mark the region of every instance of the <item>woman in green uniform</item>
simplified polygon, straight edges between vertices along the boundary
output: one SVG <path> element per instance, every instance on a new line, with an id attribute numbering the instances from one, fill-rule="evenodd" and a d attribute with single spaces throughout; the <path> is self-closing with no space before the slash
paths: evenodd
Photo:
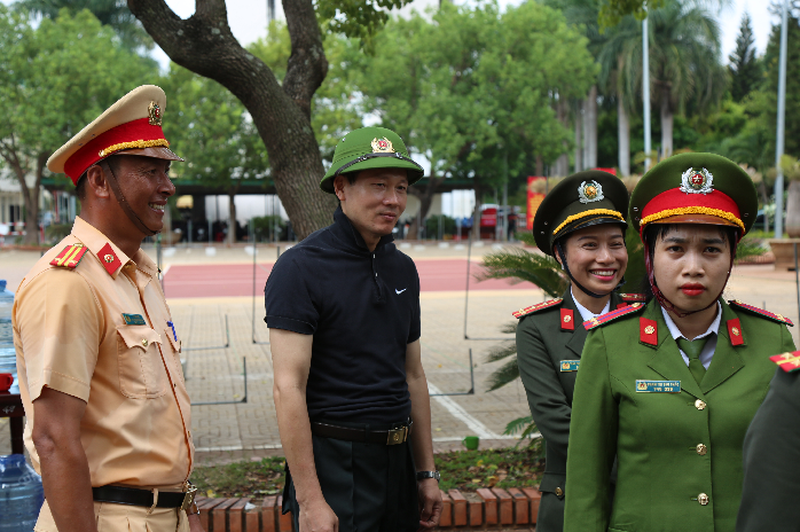
<path id="1" fill-rule="evenodd" d="M 621 283 L 628 261 L 624 236 L 626 225 L 624 218 L 628 203 L 628 192 L 623 183 L 613 175 L 599 171 L 587 171 L 575 174 L 563 180 L 547 195 L 538 209 L 534 220 L 533 231 L 539 249 L 557 259 L 570 279 L 570 287 L 562 297 L 532 306 L 514 313 L 520 320 L 517 330 L 517 361 L 533 418 L 546 441 L 546 469 L 540 487 L 542 494 L 537 525 L 537 532 L 561 532 L 563 524 L 567 447 L 574 385 L 586 333 L 582 323 L 586 320 L 626 304 L 623 297 L 612 291 Z"/>
<path id="2" fill-rule="evenodd" d="M 728 279 L 739 240 L 751 227 L 757 212 L 757 193 L 748 175 L 732 162 L 714 154 L 692 153 L 673 156 L 655 166 L 640 181 L 631 195 L 630 219 L 642 237 L 652 299 L 645 305 L 636 305 L 601 316 L 590 325 L 575 390 L 567 469 L 566 532 L 615 531 L 734 531 L 742 484 L 742 444 L 747 427 L 765 396 L 775 369 L 768 356 L 795 349 L 784 317 L 735 301 L 727 303 L 721 297 Z M 616 455 L 618 471 L 613 501 L 608 500 L 608 478 Z"/>

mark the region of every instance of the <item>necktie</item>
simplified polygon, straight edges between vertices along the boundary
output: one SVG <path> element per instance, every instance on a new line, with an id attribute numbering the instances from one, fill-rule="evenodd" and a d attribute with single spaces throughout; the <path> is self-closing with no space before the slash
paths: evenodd
<path id="1" fill-rule="evenodd" d="M 684 338 L 678 338 L 677 341 L 679 347 L 687 356 L 689 360 L 689 370 L 698 384 L 700 383 L 706 371 L 706 370 L 699 358 L 700 353 L 711 335 L 706 335 L 708 336 L 691 341 Z"/>

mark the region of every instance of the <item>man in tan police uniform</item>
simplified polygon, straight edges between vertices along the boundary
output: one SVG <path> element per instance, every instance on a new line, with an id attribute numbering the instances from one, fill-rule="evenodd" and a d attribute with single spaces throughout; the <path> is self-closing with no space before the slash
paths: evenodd
<path id="1" fill-rule="evenodd" d="M 176 191 L 167 174 L 172 161 L 183 161 L 169 149 L 160 124 L 166 98 L 159 86 L 142 86 L 127 94 L 52 155 L 47 168 L 56 173 L 65 172 L 76 185 L 82 208 L 70 235 L 43 256 L 24 279 L 17 292 L 13 320 L 20 388 L 27 418 L 25 441 L 35 468 L 42 474 L 46 498 L 35 531 L 202 531 L 188 478 L 193 464 L 189 401 L 179 361 L 180 341 L 157 278 L 157 266 L 140 248 L 143 238 L 161 231 L 167 200 Z"/>

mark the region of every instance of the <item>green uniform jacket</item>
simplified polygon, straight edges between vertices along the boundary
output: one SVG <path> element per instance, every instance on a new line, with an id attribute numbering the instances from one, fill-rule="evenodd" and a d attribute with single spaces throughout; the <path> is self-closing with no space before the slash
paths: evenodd
<path id="1" fill-rule="evenodd" d="M 737 532 L 771 531 L 776 532 L 800 531 L 800 505 L 796 499 L 800 489 L 800 371 L 787 373 L 780 368 L 775 375 L 766 398 L 756 414 L 747 432 L 744 445 L 744 481 L 742 499 L 737 522 Z"/>
<path id="2" fill-rule="evenodd" d="M 722 302 L 722 316 L 714 356 L 700 386 L 696 383 L 669 332 L 657 302 L 652 302 L 591 330 L 585 345 L 575 391 L 569 447 L 565 525 L 565 532 L 622 531 L 728 532 L 734 530 L 742 483 L 742 444 L 747 427 L 765 396 L 776 367 L 768 356 L 795 349 L 788 328 L 781 322 Z M 643 393 L 636 380 L 679 381 L 678 393 Z M 618 471 L 612 510 L 608 501 L 609 475 L 616 454 Z"/>
<path id="3" fill-rule="evenodd" d="M 546 303 L 532 307 L 530 312 L 521 317 L 516 334 L 517 360 L 532 416 L 546 443 L 546 469 L 539 489 L 545 494 L 539 508 L 538 532 L 559 532 L 563 529 L 564 494 L 566 474 L 567 448 L 574 386 L 577 373 L 577 363 L 562 369 L 562 361 L 579 361 L 587 333 L 568 288 L 560 303 L 550 304 Z M 571 310 L 573 330 L 562 327 L 561 309 Z M 610 309 L 614 309 L 624 301 L 618 293 L 612 293 Z"/>

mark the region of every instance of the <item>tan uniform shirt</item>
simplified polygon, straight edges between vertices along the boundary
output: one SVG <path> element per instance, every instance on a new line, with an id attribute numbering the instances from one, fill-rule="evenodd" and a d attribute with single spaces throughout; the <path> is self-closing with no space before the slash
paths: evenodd
<path id="1" fill-rule="evenodd" d="M 76 218 L 72 233 L 41 258 L 21 283 L 16 295 L 12 317 L 21 395 L 27 418 L 24 439 L 35 469 L 40 472 L 39 459 L 31 437 L 34 420 L 32 402 L 39 397 L 44 386 L 84 400 L 87 406 L 81 425 L 81 440 L 87 456 L 93 486 L 120 484 L 166 489 L 180 486 L 190 475 L 194 453 L 190 431 L 190 404 L 180 365 L 180 340 L 171 322 L 171 315 L 157 278 L 157 267 L 141 249 L 130 259 L 96 229 L 80 218 Z M 88 248 L 78 264 L 51 265 L 57 256 L 75 242 Z"/>

